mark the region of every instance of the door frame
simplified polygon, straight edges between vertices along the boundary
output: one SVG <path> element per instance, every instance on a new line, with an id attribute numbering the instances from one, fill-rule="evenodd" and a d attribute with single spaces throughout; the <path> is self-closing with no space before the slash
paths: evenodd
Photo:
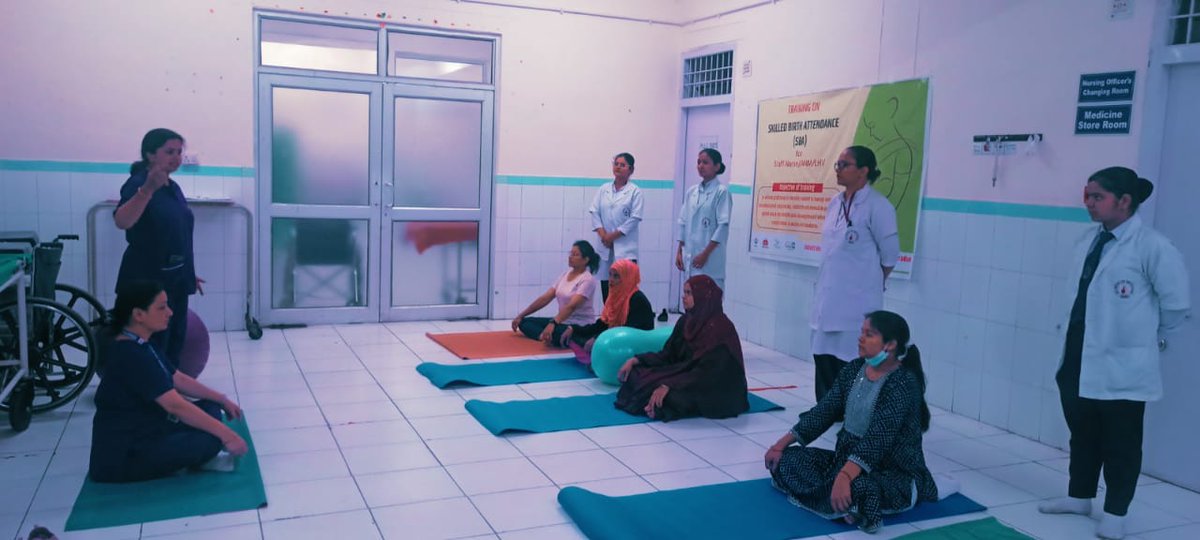
<path id="1" fill-rule="evenodd" d="M 441 319 L 487 318 L 491 307 L 491 249 L 494 182 L 495 94 L 489 90 L 437 87 L 398 82 L 388 82 L 383 89 L 382 177 L 380 213 L 380 255 L 374 269 L 380 278 L 379 303 L 380 322 Z M 481 104 L 481 129 L 479 173 L 480 195 L 478 208 L 429 208 L 393 206 L 394 197 L 395 143 L 395 99 L 404 97 L 456 101 L 477 102 Z M 401 221 L 476 221 L 479 228 L 477 274 L 477 301 L 473 304 L 453 304 L 395 307 L 391 305 L 392 289 L 392 224 Z"/>
<path id="2" fill-rule="evenodd" d="M 687 59 L 730 50 L 733 54 L 733 70 L 730 88 L 730 94 L 686 99 L 680 98 L 680 117 L 678 125 L 678 142 L 675 155 L 675 184 L 672 194 L 672 214 L 670 242 L 668 252 L 670 273 L 666 303 L 668 311 L 675 313 L 682 313 L 681 295 L 682 291 L 682 274 L 675 266 L 675 257 L 680 239 L 678 235 L 678 220 L 686 190 L 688 174 L 694 174 L 694 164 L 688 156 L 687 135 L 689 109 L 717 105 L 724 105 L 728 107 L 730 141 L 728 147 L 728 151 L 722 151 L 722 157 L 728 162 L 732 156 L 734 133 L 733 128 L 734 100 L 737 90 L 740 71 L 738 67 L 739 57 L 736 42 L 720 42 L 688 49 L 680 54 L 676 72 L 677 79 L 676 86 L 682 97 L 684 65 Z M 731 176 L 727 170 L 725 177 L 727 185 Z M 728 163 L 726 169 L 733 169 Z M 729 265 L 729 257 L 725 262 Z"/>
<path id="3" fill-rule="evenodd" d="M 258 283 L 266 286 L 267 290 L 257 291 L 259 315 L 267 323 L 337 323 L 374 322 L 379 320 L 379 277 L 372 272 L 372 246 L 380 229 L 380 146 L 373 143 L 380 140 L 383 121 L 382 103 L 383 87 L 377 82 L 319 78 L 265 73 L 258 76 L 258 96 L 256 147 L 258 166 L 256 172 L 257 204 L 258 212 L 255 217 L 259 250 L 256 257 Z M 272 202 L 272 127 L 273 109 L 272 92 L 278 88 L 356 93 L 369 95 L 368 205 L 364 206 L 276 204 Z M 274 218 L 327 218 L 367 220 L 368 226 L 365 299 L 364 306 L 317 308 L 274 308 L 273 301 L 272 222 Z"/>
<path id="4" fill-rule="evenodd" d="M 1168 120 L 1168 108 L 1171 70 L 1184 65 L 1200 65 L 1200 44 L 1169 45 L 1170 19 L 1176 2 L 1165 1 L 1156 3 L 1149 61 L 1145 70 L 1144 95 L 1141 112 L 1143 116 L 1138 143 L 1138 155 L 1136 167 L 1139 175 L 1150 179 L 1163 189 L 1167 185 L 1157 184 L 1161 178 L 1165 132 Z M 1162 468 L 1147 458 L 1153 458 L 1152 454 L 1144 451 L 1143 472 L 1194 490 L 1198 486 L 1181 484 L 1181 478 L 1170 476 L 1176 469 L 1173 465 Z M 1168 233 L 1157 222 L 1157 197 L 1153 197 L 1139 208 L 1139 213 L 1147 223 L 1153 224 L 1159 232 Z M 1186 346 L 1186 336 L 1177 331 L 1168 347 L 1177 354 L 1180 348 Z M 1146 411 L 1146 428 L 1153 427 L 1149 416 L 1163 413 L 1161 402 L 1157 405 L 1149 404 Z M 1144 445 L 1151 444 L 1151 434 L 1148 430 L 1144 437 Z M 1194 265 L 1198 261 L 1187 261 Z"/>

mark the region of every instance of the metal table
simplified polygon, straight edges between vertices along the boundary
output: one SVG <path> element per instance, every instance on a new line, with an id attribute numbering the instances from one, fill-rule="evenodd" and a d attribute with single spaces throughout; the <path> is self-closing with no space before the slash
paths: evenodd
<path id="1" fill-rule="evenodd" d="M 245 327 L 251 339 L 259 339 L 262 335 L 261 325 L 253 315 L 254 311 L 252 297 L 254 279 L 253 264 L 255 251 L 253 241 L 254 222 L 250 210 L 230 199 L 196 199 L 188 198 L 187 203 L 191 207 L 228 208 L 244 216 L 246 223 L 247 265 Z M 87 213 L 88 267 L 88 291 L 94 295 L 98 294 L 97 287 L 96 268 L 97 238 L 95 226 L 95 216 L 103 209 L 115 209 L 120 201 L 110 199 L 98 203 L 92 206 Z"/>

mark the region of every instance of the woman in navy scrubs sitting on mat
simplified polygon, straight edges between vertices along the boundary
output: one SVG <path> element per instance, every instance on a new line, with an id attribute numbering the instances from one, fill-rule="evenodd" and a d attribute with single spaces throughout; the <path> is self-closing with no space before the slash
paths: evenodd
<path id="1" fill-rule="evenodd" d="M 119 290 L 113 311 L 114 339 L 105 340 L 100 351 L 107 365 L 95 397 L 97 411 L 94 418 L 89 476 L 95 482 L 133 482 L 168 476 L 182 469 L 202 467 L 214 460 L 222 448 L 235 457 L 248 451 L 247 442 L 221 421 L 222 409 L 230 420 L 242 417 L 241 408 L 222 394 L 211 389 L 170 365 L 156 346 L 148 341 L 151 335 L 166 329 L 172 314 L 163 288 L 155 282 L 134 279 Z M 192 403 L 185 396 L 201 400 Z"/>
<path id="2" fill-rule="evenodd" d="M 910 332 L 906 321 L 896 313 L 876 310 L 866 316 L 858 342 L 859 358 L 850 362 L 840 371 L 831 388 L 812 409 L 800 415 L 797 424 L 766 451 L 765 462 L 775 486 L 786 494 L 791 502 L 829 519 L 842 517 L 869 534 L 881 526 L 882 515 L 902 512 L 922 501 L 938 501 L 938 488 L 925 463 L 922 446 L 922 434 L 929 427 L 930 413 L 924 398 L 925 380 L 917 347 L 909 344 Z M 838 433 L 834 451 L 806 446 L 844 417 L 844 422 Z"/>
<path id="3" fill-rule="evenodd" d="M 179 185 L 168 176 L 181 166 L 184 141 L 179 133 L 159 127 L 146 133 L 141 143 L 141 159 L 131 165 L 129 178 L 120 189 L 120 202 L 114 213 L 116 227 L 125 231 L 128 244 L 123 256 L 117 280 L 117 290 L 132 280 L 147 279 L 161 283 L 165 288 L 172 316 L 168 327 L 151 338 L 165 354 L 165 359 L 177 368 L 185 337 L 189 295 L 199 292 L 203 295 L 202 280 L 195 276 L 193 242 L 194 217 Z"/>

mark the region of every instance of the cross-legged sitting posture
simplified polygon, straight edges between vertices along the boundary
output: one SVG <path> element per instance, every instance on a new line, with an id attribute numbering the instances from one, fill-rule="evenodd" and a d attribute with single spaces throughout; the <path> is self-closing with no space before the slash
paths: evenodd
<path id="1" fill-rule="evenodd" d="M 654 312 L 648 299 L 638 287 L 640 282 L 640 271 L 636 263 L 628 259 L 618 259 L 610 268 L 611 293 L 607 296 L 600 318 L 591 324 L 583 325 L 571 325 L 562 333 L 563 344 L 569 346 L 583 363 L 590 364 L 590 353 L 596 337 L 609 328 L 625 326 L 642 330 L 654 330 Z"/>
<path id="2" fill-rule="evenodd" d="M 728 418 L 748 410 L 747 387 L 742 351 L 736 330 L 722 309 L 722 291 L 711 277 L 697 274 L 684 283 L 683 302 L 686 312 L 679 320 L 661 351 L 639 355 L 626 361 L 618 372 L 618 378 L 622 383 L 615 403 L 616 407 L 632 414 L 642 414 L 664 421 L 687 417 Z"/>
<path id="3" fill-rule="evenodd" d="M 595 320 L 594 295 L 596 288 L 596 281 L 594 274 L 598 267 L 599 257 L 589 242 L 581 240 L 575 242 L 569 252 L 567 261 L 569 269 L 561 275 L 550 288 L 532 302 L 513 319 L 511 325 L 514 332 L 518 332 L 531 339 L 539 340 L 547 344 L 562 345 L 562 334 L 573 324 L 588 324 Z M 547 306 L 552 300 L 557 300 L 558 312 L 551 318 L 528 316 Z"/>
<path id="4" fill-rule="evenodd" d="M 898 315 L 887 311 L 877 311 L 869 314 L 863 324 L 858 346 L 860 358 L 850 362 L 844 367 L 830 389 L 814 407 L 800 416 L 795 426 L 767 451 L 765 461 L 776 487 L 788 495 L 791 502 L 830 519 L 842 517 L 867 532 L 875 532 L 881 525 L 882 516 L 910 509 L 920 501 L 937 501 L 938 489 L 925 463 L 922 447 L 922 435 L 929 425 L 930 414 L 924 399 L 925 382 L 917 346 L 908 344 L 910 333 L 906 321 Z M 837 435 L 835 450 L 807 447 L 842 417 L 845 421 Z"/>
<path id="5" fill-rule="evenodd" d="M 185 468 L 196 468 L 210 463 L 223 448 L 232 456 L 240 456 L 249 450 L 247 444 L 237 433 L 220 421 L 222 410 L 231 418 L 238 418 L 243 413 L 237 404 L 175 368 L 149 339 L 152 334 L 166 329 L 172 314 L 164 288 L 155 282 L 134 280 L 123 286 L 118 294 L 113 311 L 115 336 L 106 340 L 101 349 L 105 368 L 95 399 L 97 410 L 94 419 L 89 475 L 95 482 L 130 482 L 165 477 Z M 183 396 L 200 399 L 193 403 Z"/>

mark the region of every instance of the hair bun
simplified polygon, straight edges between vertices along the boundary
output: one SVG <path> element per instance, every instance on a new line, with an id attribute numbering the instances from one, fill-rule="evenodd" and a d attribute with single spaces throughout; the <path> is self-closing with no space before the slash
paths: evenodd
<path id="1" fill-rule="evenodd" d="M 1139 203 L 1143 202 L 1149 198 L 1153 192 L 1154 188 L 1153 183 L 1146 179 L 1140 177 L 1137 179 Z"/>

